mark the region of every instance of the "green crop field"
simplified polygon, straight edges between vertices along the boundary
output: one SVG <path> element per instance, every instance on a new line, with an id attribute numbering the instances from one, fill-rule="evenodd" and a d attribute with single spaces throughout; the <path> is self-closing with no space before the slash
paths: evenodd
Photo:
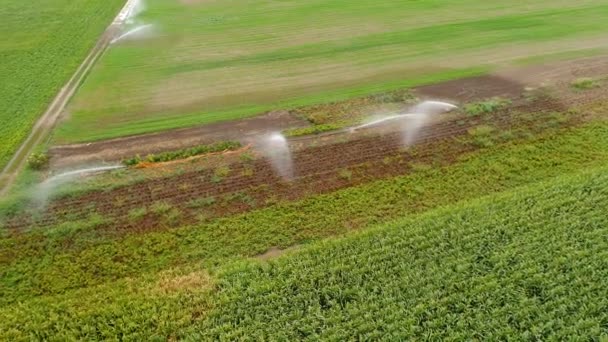
<path id="1" fill-rule="evenodd" d="M 205 224 L 157 231 L 124 233 L 96 229 L 107 222 L 97 214 L 85 221 L 67 222 L 54 228 L 0 236 L 0 332 L 0 339 L 98 339 L 124 336 L 133 339 L 197 336 L 226 338 L 265 335 L 281 338 L 257 326 L 260 320 L 267 320 L 274 332 L 288 338 L 302 334 L 344 337 L 347 331 L 372 337 L 381 322 L 372 320 L 354 330 L 346 327 L 350 317 L 353 325 L 365 318 L 356 314 L 370 309 L 396 337 L 431 332 L 455 335 L 480 331 L 478 338 L 523 333 L 563 336 L 581 333 L 596 336 L 606 332 L 600 311 L 605 302 L 587 299 L 605 297 L 601 280 L 595 288 L 590 280 L 566 283 L 568 279 L 586 279 L 590 270 L 578 265 L 593 265 L 596 277 L 605 276 L 605 231 L 601 231 L 607 200 L 608 123 L 600 122 L 537 137 L 525 143 L 507 144 L 477 152 L 453 165 L 440 168 L 421 168 L 413 174 L 354 187 L 292 203 L 286 203 L 240 215 L 213 220 Z M 323 243 L 310 251 L 269 265 L 243 262 L 275 246 L 283 248 L 310 243 L 407 216 L 407 220 L 343 242 Z M 369 304 L 380 297 L 403 318 L 402 324 L 381 308 Z M 472 206 L 451 204 L 516 188 L 511 194 L 479 199 Z M 461 310 L 466 323 L 475 325 L 473 331 L 455 323 L 453 310 Z M 309 286 L 326 275 L 327 285 L 313 295 Z M 306 329 L 298 332 L 282 324 L 288 316 Z M 584 168 L 598 170 L 581 176 L 562 176 Z M 427 283 L 426 287 L 417 285 L 407 292 L 408 278 Z M 334 256 L 345 265 L 342 271 L 329 267 Z M 386 292 L 374 292 L 376 281 L 386 281 Z M 554 248 L 544 248 L 539 256 L 533 253 L 542 242 Z M 566 284 L 578 284 L 583 292 L 569 291 Z M 522 279 L 535 271 L 538 275 L 528 284 Z M 344 298 L 352 311 L 337 309 Z M 553 276 L 557 266 L 563 268 L 563 278 Z M 443 209 L 419 216 L 420 212 L 448 205 Z M 276 310 L 281 300 L 295 303 Z M 309 297 L 311 315 L 303 318 Z M 559 321 L 560 310 L 567 310 L 568 316 Z M 322 329 L 329 322 L 339 330 Z M 492 320 L 475 319 L 487 313 Z M 548 297 L 534 298 L 535 290 Z M 371 268 L 368 279 L 360 273 Z M 504 295 L 506 308 L 497 302 Z M 245 311 L 235 311 L 237 301 Z M 345 280 L 341 290 L 336 279 Z M 427 324 L 415 320 L 425 316 Z M 516 321 L 507 321 L 510 312 Z M 405 289 L 401 297 L 395 289 Z M 387 277 L 392 272 L 400 279 Z M 383 267 L 374 267 L 384 259 Z"/>
<path id="2" fill-rule="evenodd" d="M 53 132 L 23 173 L 2 177 L 15 185 L 0 201 L 0 341 L 62 341 L 83 340 L 160 341 L 543 340 L 608 341 L 608 63 L 605 54 L 608 3 L 603 0 L 557 1 L 443 0 L 142 0 L 129 18 L 110 28 L 119 31 L 93 68 L 78 78 L 78 88 Z M 8 0 L 0 10 L 0 141 L 0 169 L 7 162 L 51 100 L 76 71 L 125 0 L 47 0 L 40 2 Z M 295 108 L 285 117 L 307 119 L 313 124 L 280 128 L 289 139 L 262 133 L 265 118 L 226 127 L 228 139 L 209 128 L 181 131 L 167 147 L 163 135 L 74 146 L 55 146 L 243 118 L 279 108 Z M 385 126 L 344 128 L 372 112 L 386 114 Z M 415 143 L 403 145 L 414 129 L 402 122 L 420 124 Z M 424 106 L 451 107 L 450 113 L 426 113 Z M 291 169 L 294 178 L 281 178 L 278 163 Z M 407 107 L 419 109 L 402 116 L 389 114 Z M 124 167 L 97 167 L 122 160 Z M 539 65 L 551 58 L 560 63 Z M 441 81 L 485 74 L 445 83 Z"/>
<path id="3" fill-rule="evenodd" d="M 250 116 L 272 108 L 322 102 L 369 92 L 409 86 L 482 72 L 493 65 L 520 58 L 602 46 L 608 7 L 603 0 L 567 1 L 449 1 L 444 0 L 400 1 L 341 0 L 337 1 L 202 1 L 150 0 L 146 11 L 135 20 L 142 25 L 153 25 L 153 32 L 143 39 L 118 41 L 100 61 L 69 107 L 70 119 L 59 128 L 55 138 L 61 143 L 94 140 Z"/>
<path id="4" fill-rule="evenodd" d="M 596 171 L 559 179 L 511 194 L 481 200 L 465 206 L 454 206 L 393 224 L 354 238 L 321 244 L 296 255 L 275 262 L 234 267 L 223 273 L 215 291 L 217 298 L 212 304 L 212 311 L 199 326 L 188 328 L 186 334 L 218 340 L 412 340 L 529 340 L 565 340 L 576 339 L 595 340 L 608 338 L 608 291 L 605 281 L 608 276 L 608 169 L 603 168 Z"/>
<path id="5" fill-rule="evenodd" d="M 608 206 L 608 170 L 602 168 L 580 175 L 563 177 L 512 193 L 477 200 L 471 204 L 451 206 L 336 242 L 325 242 L 269 264 L 253 262 L 233 264 L 217 269 L 215 281 L 204 271 L 170 271 L 159 274 L 72 292 L 67 295 L 46 296 L 1 308 L 3 338 L 31 337 L 65 339 L 102 339 L 120 335 L 133 339 L 165 338 L 169 336 L 212 339 L 298 340 L 302 338 L 340 340 L 362 337 L 370 339 L 428 338 L 501 339 L 527 337 L 535 339 L 585 337 L 594 339 L 607 334 L 608 294 L 603 282 L 608 273 L 605 211 Z"/>
<path id="6" fill-rule="evenodd" d="M 105 1 L 89 0 L 51 0 L 33 3 L 29 1 L 8 0 L 3 2 L 0 11 L 0 113 L 0 170 L 4 167 L 18 147 L 28 135 L 35 122 L 75 71 L 123 4 L 123 0 L 109 0 Z"/>

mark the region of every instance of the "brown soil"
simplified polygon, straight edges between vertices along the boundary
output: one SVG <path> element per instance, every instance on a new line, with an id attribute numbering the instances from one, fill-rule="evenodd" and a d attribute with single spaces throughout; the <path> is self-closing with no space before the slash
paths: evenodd
<path id="1" fill-rule="evenodd" d="M 414 92 L 419 98 L 428 98 L 455 101 L 463 103 L 485 99 L 493 97 L 518 98 L 522 93 L 524 88 L 522 84 L 505 78 L 492 75 L 483 76 L 456 80 L 416 88 Z"/>
<path id="2" fill-rule="evenodd" d="M 310 124 L 306 121 L 295 117 L 286 111 L 274 111 L 261 116 L 229 122 L 221 122 L 192 128 L 175 130 L 152 134 L 141 135 L 96 142 L 52 147 L 50 151 L 53 169 L 60 169 L 75 165 L 90 164 L 98 162 L 117 161 L 137 155 L 145 155 L 170 150 L 175 150 L 220 141 L 237 140 L 245 144 L 254 136 L 264 132 L 279 131 L 294 127 L 303 127 Z"/>

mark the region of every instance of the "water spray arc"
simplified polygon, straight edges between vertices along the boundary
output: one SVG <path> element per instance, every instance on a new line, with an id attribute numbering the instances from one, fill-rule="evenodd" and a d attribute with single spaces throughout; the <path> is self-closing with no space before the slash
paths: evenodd
<path id="1" fill-rule="evenodd" d="M 424 101 L 411 108 L 407 113 L 391 115 L 383 118 L 377 119 L 367 123 L 351 128 L 349 132 L 353 133 L 359 130 L 376 126 L 385 125 L 391 123 L 399 124 L 400 130 L 402 133 L 404 146 L 408 146 L 414 143 L 421 128 L 424 127 L 433 116 L 448 112 L 459 107 L 450 103 L 438 101 Z"/>
<path id="2" fill-rule="evenodd" d="M 110 41 L 110 45 L 126 39 L 140 39 L 151 35 L 155 27 L 153 24 L 142 23 L 136 19 L 141 13 L 145 11 L 146 7 L 143 0 L 129 0 L 114 22 L 114 24 L 120 28 L 121 33 L 115 38 Z"/>
<path id="3" fill-rule="evenodd" d="M 293 162 L 291 153 L 287 139 L 281 133 L 275 132 L 262 137 L 256 144 L 263 155 L 269 160 L 272 167 L 277 174 L 285 180 L 292 180 L 294 175 L 293 166 Z"/>
<path id="4" fill-rule="evenodd" d="M 45 205 L 50 195 L 60 186 L 72 182 L 78 178 L 78 177 L 90 174 L 103 172 L 125 168 L 125 165 L 110 165 L 108 166 L 103 166 L 86 168 L 69 171 L 48 178 L 37 186 L 34 192 L 34 200 L 40 208 Z"/>
<path id="5" fill-rule="evenodd" d="M 143 24 L 145 25 L 140 25 L 135 27 L 115 38 L 110 42 L 111 44 L 130 38 L 143 38 L 148 35 L 151 34 L 154 27 L 152 24 Z"/>

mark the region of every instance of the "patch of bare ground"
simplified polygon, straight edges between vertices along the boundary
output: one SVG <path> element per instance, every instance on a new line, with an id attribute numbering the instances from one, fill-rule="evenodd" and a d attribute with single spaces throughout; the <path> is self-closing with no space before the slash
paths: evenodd
<path id="1" fill-rule="evenodd" d="M 51 168 L 56 169 L 67 168 L 71 166 L 106 161 L 116 161 L 138 155 L 145 155 L 170 150 L 176 150 L 221 141 L 236 140 L 246 144 L 251 137 L 270 131 L 279 131 L 294 127 L 306 127 L 309 123 L 292 115 L 287 111 L 273 111 L 261 116 L 229 122 L 221 122 L 198 127 L 122 138 L 89 143 L 60 146 L 50 148 L 51 162 Z"/>
<path id="2" fill-rule="evenodd" d="M 256 256 L 255 259 L 262 261 L 266 261 L 273 260 L 289 252 L 297 250 L 300 246 L 293 246 L 283 249 L 282 249 L 278 247 L 273 247 L 269 249 L 265 252 L 261 254 Z"/>
<path id="3" fill-rule="evenodd" d="M 160 278 L 157 282 L 155 288 L 156 291 L 162 294 L 170 294 L 184 292 L 192 292 L 211 289 L 212 284 L 212 280 L 209 274 L 204 271 L 196 271 L 186 274 L 177 274 L 169 270 L 170 271 L 165 271 L 160 274 Z"/>

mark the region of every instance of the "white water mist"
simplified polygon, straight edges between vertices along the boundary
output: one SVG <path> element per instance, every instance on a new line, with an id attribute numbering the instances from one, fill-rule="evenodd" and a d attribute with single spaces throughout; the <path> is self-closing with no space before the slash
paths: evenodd
<path id="1" fill-rule="evenodd" d="M 154 24 L 145 24 L 143 25 L 139 25 L 129 30 L 114 39 L 109 43 L 113 44 L 125 40 L 137 40 L 146 38 L 152 36 L 154 33 Z"/>
<path id="2" fill-rule="evenodd" d="M 359 130 L 376 126 L 387 125 L 398 125 L 403 137 L 403 144 L 407 146 L 411 145 L 416 141 L 420 129 L 424 127 L 433 116 L 444 113 L 457 108 L 457 106 L 446 102 L 436 101 L 424 101 L 409 109 L 407 113 L 395 114 L 374 120 L 352 128 L 350 129 L 351 133 Z"/>
<path id="3" fill-rule="evenodd" d="M 418 137 L 420 131 L 434 116 L 445 113 L 457 108 L 458 107 L 450 103 L 438 101 L 433 101 L 429 100 L 418 104 L 411 109 L 411 110 L 417 114 L 413 116 L 408 120 L 403 122 L 401 127 L 403 143 L 405 146 L 409 146 L 415 143 Z"/>
<path id="4" fill-rule="evenodd" d="M 117 22 L 121 23 L 125 22 L 129 23 L 146 9 L 145 3 L 141 0 L 129 0 L 116 19 Z"/>
<path id="5" fill-rule="evenodd" d="M 268 158 L 275 172 L 284 179 L 291 180 L 294 174 L 293 169 L 293 162 L 291 153 L 287 139 L 282 134 L 275 132 L 261 138 L 257 145 L 260 150 L 265 157 Z"/>
<path id="6" fill-rule="evenodd" d="M 61 173 L 51 177 L 38 184 L 33 193 L 33 199 L 38 207 L 43 207 L 47 202 L 50 196 L 60 187 L 75 181 L 86 175 L 114 170 L 124 168 L 124 165 L 111 165 L 107 166 L 92 167 L 74 170 Z"/>

